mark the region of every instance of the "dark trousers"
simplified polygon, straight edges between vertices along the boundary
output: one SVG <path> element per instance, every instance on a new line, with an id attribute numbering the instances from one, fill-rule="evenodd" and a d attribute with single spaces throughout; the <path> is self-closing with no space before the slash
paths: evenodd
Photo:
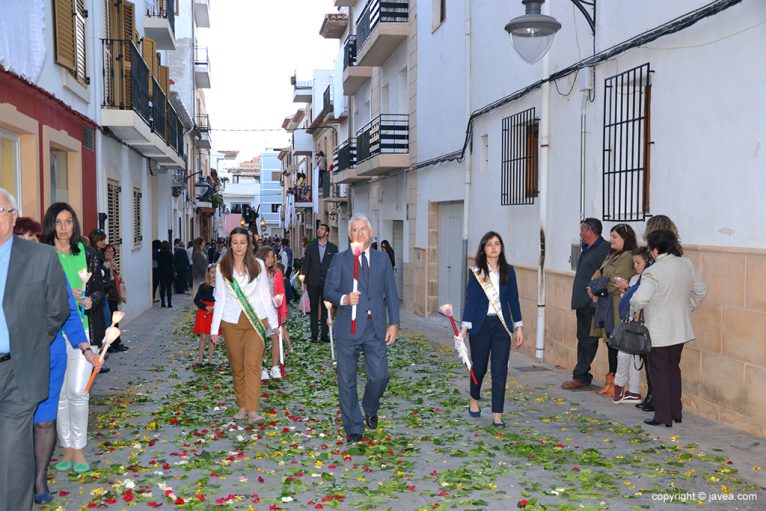
<path id="1" fill-rule="evenodd" d="M 186 269 L 179 269 L 177 275 L 175 282 L 176 293 L 181 294 L 186 291 L 187 278 L 187 274 L 188 270 Z"/>
<path id="2" fill-rule="evenodd" d="M 669 426 L 673 420 L 680 420 L 682 416 L 682 405 L 681 401 L 682 385 L 680 363 L 684 343 L 665 347 L 653 347 L 648 357 L 654 395 L 654 419 Z"/>
<path id="3" fill-rule="evenodd" d="M 23 398 L 16 383 L 12 361 L 0 362 L 0 511 L 24 511 L 32 509 L 33 497 L 33 490 L 35 475 L 33 437 L 33 416 L 37 403 Z"/>
<path id="4" fill-rule="evenodd" d="M 337 368 L 340 410 L 346 434 L 364 434 L 364 424 L 359 405 L 357 387 L 357 376 L 358 360 L 360 352 L 364 352 L 364 365 L 367 378 L 362 401 L 362 407 L 366 415 L 371 416 L 377 415 L 381 397 L 384 393 L 390 378 L 387 363 L 387 347 L 384 339 L 377 337 L 371 321 L 369 321 L 361 337 L 356 339 L 341 338 L 336 341 L 337 359 Z"/>
<path id="5" fill-rule="evenodd" d="M 167 298 L 167 306 L 172 304 L 171 298 L 172 294 L 172 284 L 173 280 L 172 277 L 160 277 L 159 281 L 160 295 L 160 300 L 164 306 Z"/>
<path id="6" fill-rule="evenodd" d="M 288 266 L 285 270 L 284 274 L 285 284 L 285 299 L 289 301 L 293 301 L 299 298 L 294 291 L 290 279 L 292 271 L 292 267 Z"/>
<path id="7" fill-rule="evenodd" d="M 608 354 L 608 359 L 609 373 L 616 373 L 617 368 L 617 364 L 618 350 L 610 347 L 607 344 Z"/>
<path id="8" fill-rule="evenodd" d="M 594 312 L 591 304 L 586 305 L 575 309 L 577 320 L 577 337 L 578 341 L 577 356 L 577 363 L 573 371 L 573 379 L 587 384 L 591 383 L 593 376 L 590 372 L 591 365 L 596 355 L 599 344 L 599 338 L 590 335 Z"/>
<path id="9" fill-rule="evenodd" d="M 327 310 L 324 306 L 323 301 L 323 295 L 324 283 L 314 286 L 307 286 L 307 290 L 309 294 L 310 306 L 310 311 L 309 313 L 310 321 L 311 341 L 317 340 L 320 329 L 320 326 L 317 321 L 321 318 L 321 339 L 325 340 L 329 339 L 327 320 L 328 314 Z"/>
<path id="10" fill-rule="evenodd" d="M 510 340 L 500 320 L 495 316 L 487 316 L 478 333 L 470 335 L 470 346 L 474 372 L 479 384 L 470 381 L 470 394 L 473 399 L 479 400 L 481 385 L 490 363 L 491 365 L 492 413 L 502 413 L 504 409 L 505 389 L 510 351 Z"/>
<path id="11" fill-rule="evenodd" d="M 159 281 L 158 270 L 155 268 L 153 268 L 152 273 L 152 278 L 153 300 L 155 300 L 156 295 L 160 280 Z"/>

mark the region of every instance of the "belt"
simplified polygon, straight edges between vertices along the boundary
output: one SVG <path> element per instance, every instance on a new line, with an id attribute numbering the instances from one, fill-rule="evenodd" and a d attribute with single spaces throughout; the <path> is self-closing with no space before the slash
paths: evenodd
<path id="1" fill-rule="evenodd" d="M 4 353 L 0 354 L 0 363 L 11 359 L 11 354 L 9 353 Z"/>

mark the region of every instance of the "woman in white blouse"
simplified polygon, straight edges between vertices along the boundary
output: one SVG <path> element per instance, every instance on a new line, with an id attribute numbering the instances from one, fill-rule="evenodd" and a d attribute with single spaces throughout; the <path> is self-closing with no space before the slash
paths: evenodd
<path id="1" fill-rule="evenodd" d="M 227 249 L 216 267 L 215 305 L 211 329 L 211 339 L 216 344 L 219 339 L 219 327 L 224 338 L 232 371 L 235 395 L 239 410 L 235 416 L 238 421 L 247 417 L 250 423 L 262 423 L 264 419 L 258 414 L 261 389 L 261 380 L 262 360 L 265 344 L 261 334 L 245 313 L 247 303 L 267 331 L 270 325 L 279 324 L 272 303 L 264 263 L 255 257 L 248 229 L 237 227 L 231 231 L 228 241 Z M 244 308 L 234 291 L 237 287 L 241 290 L 243 296 L 247 301 Z"/>

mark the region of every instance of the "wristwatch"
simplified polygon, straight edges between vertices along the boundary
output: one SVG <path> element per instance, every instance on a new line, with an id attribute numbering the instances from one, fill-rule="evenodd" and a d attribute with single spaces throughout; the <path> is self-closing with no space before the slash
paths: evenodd
<path id="1" fill-rule="evenodd" d="M 80 350 L 84 356 L 87 351 L 91 351 L 92 353 L 92 348 L 90 347 L 86 347 L 88 348 L 80 348 Z"/>

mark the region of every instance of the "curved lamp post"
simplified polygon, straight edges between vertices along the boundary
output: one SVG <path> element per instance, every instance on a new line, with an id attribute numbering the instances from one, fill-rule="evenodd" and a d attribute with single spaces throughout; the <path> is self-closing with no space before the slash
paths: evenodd
<path id="1" fill-rule="evenodd" d="M 547 53 L 552 45 L 557 31 L 561 28 L 561 24 L 553 17 L 541 13 L 541 8 L 545 0 L 523 0 L 526 10 L 524 15 L 511 19 L 505 26 L 505 30 L 509 33 L 514 47 L 519 55 L 530 64 L 537 62 Z M 579 0 L 570 0 L 585 17 L 594 35 L 595 35 L 595 16 L 596 0 L 589 1 Z M 591 7 L 593 11 L 592 16 L 586 7 Z"/>

